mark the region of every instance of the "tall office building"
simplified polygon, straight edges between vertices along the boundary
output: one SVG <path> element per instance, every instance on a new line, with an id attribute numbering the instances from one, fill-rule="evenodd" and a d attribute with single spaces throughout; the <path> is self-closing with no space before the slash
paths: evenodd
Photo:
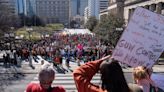
<path id="1" fill-rule="evenodd" d="M 88 5 L 88 0 L 80 0 L 80 6 L 79 13 L 80 11 L 80 16 L 84 16 L 84 13 L 85 9 Z"/>
<path id="2" fill-rule="evenodd" d="M 139 6 L 151 11 L 156 13 L 159 14 L 164 15 L 164 0 L 136 0 L 130 1 L 132 0 L 127 0 L 124 2 L 124 6 L 123 17 L 125 19 L 125 23 L 128 23 L 129 20 L 136 8 Z"/>
<path id="3" fill-rule="evenodd" d="M 84 16 L 84 13 L 85 7 L 89 6 L 88 5 L 88 0 L 72 0 L 70 1 L 71 9 L 71 16 L 76 16 L 77 15 Z"/>
<path id="4" fill-rule="evenodd" d="M 108 8 L 109 4 L 109 0 L 100 0 L 100 11 L 101 11 Z"/>
<path id="5" fill-rule="evenodd" d="M 108 8 L 108 3 L 109 5 L 108 0 L 88 0 L 88 13 L 89 15 L 87 16 L 94 16 L 98 19 L 99 19 L 99 15 L 100 11 Z"/>
<path id="6" fill-rule="evenodd" d="M 17 3 L 17 13 L 19 14 L 23 14 L 27 16 L 32 16 L 36 14 L 36 3 L 35 2 L 37 1 L 33 0 L 17 0 L 16 3 L 17 1 L 16 5 Z"/>
<path id="7" fill-rule="evenodd" d="M 13 13 L 16 14 L 16 0 L 5 0 L 9 2 L 9 6 L 11 7 Z"/>
<path id="8" fill-rule="evenodd" d="M 77 5 L 77 0 L 71 0 L 70 4 L 71 8 L 70 10 L 71 12 L 70 16 L 71 15 L 72 16 L 76 16 L 78 13 L 78 8 L 76 8 L 80 6 Z"/>
<path id="9" fill-rule="evenodd" d="M 21 14 L 27 15 L 27 6 L 26 8 L 27 4 L 26 6 L 26 0 L 17 0 L 16 3 L 17 9 L 17 13 L 18 15 Z"/>
<path id="10" fill-rule="evenodd" d="M 17 0 L 16 3 L 17 10 L 17 14 L 19 14 L 23 13 L 24 8 L 23 5 L 23 0 Z"/>
<path id="11" fill-rule="evenodd" d="M 99 7 L 99 3 L 97 2 L 100 0 L 88 0 L 88 16 L 94 16 L 98 19 L 99 8 L 97 7 Z"/>
<path id="12" fill-rule="evenodd" d="M 80 10 L 81 5 L 80 1 L 82 0 L 77 0 L 77 15 L 80 15 Z"/>
<path id="13" fill-rule="evenodd" d="M 70 10 L 69 11 L 70 7 L 70 3 L 69 0 L 36 0 L 36 15 L 38 16 L 46 22 L 44 23 L 58 23 L 56 22 L 61 23 L 65 24 L 63 25 L 67 25 L 69 24 L 69 20 L 70 16 L 69 18 Z"/>
<path id="14" fill-rule="evenodd" d="M 0 0 L 0 3 L 8 6 L 11 12 L 11 13 L 16 14 L 16 0 Z"/>
<path id="15" fill-rule="evenodd" d="M 36 1 L 34 0 L 26 0 L 26 8 L 27 16 L 32 16 L 36 14 Z"/>
<path id="16" fill-rule="evenodd" d="M 70 0 L 70 5 L 71 7 L 70 12 L 71 10 L 70 14 L 71 20 L 70 21 L 74 20 L 75 22 L 76 20 L 76 26 L 77 28 L 82 27 L 81 25 L 81 21 L 84 21 L 84 13 L 85 9 L 88 5 L 88 0 Z"/>
<path id="17" fill-rule="evenodd" d="M 134 11 L 137 7 L 142 7 L 156 13 L 164 15 L 164 0 L 109 0 L 110 2 L 109 1 L 109 6 L 106 12 L 109 12 L 106 14 L 110 14 L 114 15 L 119 18 L 124 19 L 126 24 L 127 24 Z M 102 16 L 107 13 L 103 12 L 102 12 L 100 16 Z"/>

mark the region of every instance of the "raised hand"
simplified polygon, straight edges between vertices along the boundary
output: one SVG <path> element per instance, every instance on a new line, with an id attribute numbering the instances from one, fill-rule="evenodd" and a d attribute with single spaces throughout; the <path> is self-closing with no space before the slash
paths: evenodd
<path id="1" fill-rule="evenodd" d="M 107 55 L 109 56 L 106 56 L 100 59 L 101 60 L 103 61 L 108 59 L 111 58 L 111 55 Z"/>

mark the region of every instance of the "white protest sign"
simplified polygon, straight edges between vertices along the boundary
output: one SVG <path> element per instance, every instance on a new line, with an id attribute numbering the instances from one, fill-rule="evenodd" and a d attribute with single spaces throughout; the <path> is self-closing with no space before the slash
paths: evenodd
<path id="1" fill-rule="evenodd" d="M 158 87 L 164 90 L 164 75 L 160 74 L 152 74 L 151 77 L 152 81 L 153 80 L 157 86 Z"/>
<path id="2" fill-rule="evenodd" d="M 142 66 L 151 67 L 159 57 L 163 51 L 164 49 L 164 16 L 160 15 L 157 14 L 140 7 L 137 7 L 129 23 L 122 36 L 118 42 L 116 47 L 113 53 L 112 57 L 117 60 L 119 61 L 127 64 L 134 67 L 142 65 Z"/>

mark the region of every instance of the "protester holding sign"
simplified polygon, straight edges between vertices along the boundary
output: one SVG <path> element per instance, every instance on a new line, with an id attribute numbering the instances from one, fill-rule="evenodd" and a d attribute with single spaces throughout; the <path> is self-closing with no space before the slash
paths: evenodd
<path id="1" fill-rule="evenodd" d="M 118 62 L 118 61 L 111 59 L 113 60 L 106 60 L 110 58 L 110 56 L 107 56 L 103 58 L 95 61 L 89 62 L 79 67 L 78 69 L 74 70 L 73 74 L 75 82 L 78 92 L 142 92 L 142 90 L 138 87 L 140 89 L 136 89 L 136 84 L 135 86 L 131 86 L 129 87 L 126 81 L 121 67 Z M 101 77 L 101 79 L 102 83 L 100 88 L 99 85 L 92 84 L 91 82 L 90 82 L 92 78 L 100 69 Z M 132 90 L 135 89 L 137 90 Z M 110 62 L 107 62 L 108 61 Z M 131 87 L 133 88 L 130 88 Z"/>
<path id="2" fill-rule="evenodd" d="M 117 60 L 121 62 L 125 63 L 133 67 L 142 66 L 144 66 L 148 68 L 152 67 L 155 62 L 157 61 L 161 54 L 164 50 L 164 40 L 163 42 L 164 36 L 164 16 L 154 13 L 148 10 L 141 7 L 137 7 L 134 12 L 128 24 L 128 25 L 124 31 L 124 32 L 117 44 L 114 51 L 113 52 L 112 57 Z"/>

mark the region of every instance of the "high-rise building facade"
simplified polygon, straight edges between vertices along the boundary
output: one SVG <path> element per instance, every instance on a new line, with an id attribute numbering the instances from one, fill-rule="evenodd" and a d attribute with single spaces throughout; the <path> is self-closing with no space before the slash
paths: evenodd
<path id="1" fill-rule="evenodd" d="M 31 16 L 36 15 L 36 0 L 26 0 L 26 12 L 27 16 Z"/>
<path id="2" fill-rule="evenodd" d="M 88 16 L 95 16 L 98 20 L 99 10 L 100 12 L 99 7 L 99 0 L 88 0 Z"/>
<path id="3" fill-rule="evenodd" d="M 17 10 L 17 14 L 23 14 L 24 12 L 24 3 L 23 2 L 25 1 L 21 0 L 17 0 L 16 3 Z"/>
<path id="4" fill-rule="evenodd" d="M 100 0 L 100 11 L 101 11 L 108 8 L 109 4 L 109 0 Z"/>
<path id="5" fill-rule="evenodd" d="M 101 10 L 107 9 L 109 5 L 109 1 L 107 0 L 88 0 L 88 10 L 89 14 L 88 12 L 89 15 L 87 16 L 95 16 L 98 20 L 99 18 L 99 14 Z"/>
<path id="6" fill-rule="evenodd" d="M 80 11 L 80 16 L 84 16 L 84 13 L 85 9 L 88 5 L 88 0 L 80 0 L 80 6 L 79 13 Z"/>
<path id="7" fill-rule="evenodd" d="M 126 24 L 127 24 L 135 9 L 135 8 L 140 7 L 146 8 L 147 9 L 153 12 L 164 15 L 164 0 L 109 0 L 109 6 L 107 10 L 108 11 L 102 12 L 101 12 L 100 16 L 103 16 L 105 14 L 111 14 L 117 16 L 119 18 L 124 19 Z M 107 12 L 109 13 L 106 13 Z"/>
<path id="8" fill-rule="evenodd" d="M 17 0 L 16 2 L 17 8 L 17 12 L 18 16 L 20 14 L 26 15 L 27 17 L 27 10 L 28 12 L 27 7 L 27 0 Z"/>
<path id="9" fill-rule="evenodd" d="M 135 8 L 139 7 L 139 6 L 149 10 L 156 13 L 164 15 L 164 0 L 146 0 L 148 1 L 140 0 L 132 0 L 134 1 L 129 0 L 125 0 L 124 5 L 124 14 L 123 15 L 126 23 L 128 23 L 129 20 L 133 13 L 135 9 Z"/>
<path id="10" fill-rule="evenodd" d="M 78 27 L 76 28 L 81 27 L 81 22 L 84 21 L 84 13 L 85 9 L 88 5 L 88 0 L 70 0 L 70 2 L 71 10 L 70 8 L 71 13 L 70 11 L 71 19 L 70 21 L 76 21 L 76 25 L 79 25 L 75 27 Z"/>
<path id="11" fill-rule="evenodd" d="M 72 16 L 76 16 L 78 13 L 78 8 L 79 6 L 77 4 L 77 0 L 71 0 L 70 4 L 71 8 L 70 10 L 71 12 L 70 16 L 71 15 Z"/>
<path id="12" fill-rule="evenodd" d="M 5 0 L 9 2 L 9 5 L 13 11 L 14 14 L 16 14 L 16 0 Z"/>
<path id="13" fill-rule="evenodd" d="M 69 7 L 70 3 L 69 0 L 36 0 L 36 15 L 40 17 L 45 23 L 64 23 L 62 24 L 67 25 L 69 24 L 70 12 L 70 5 Z"/>
<path id="14" fill-rule="evenodd" d="M 16 0 L 0 0 L 0 3 L 8 6 L 11 12 L 11 13 L 16 14 L 17 10 L 16 12 Z"/>
<path id="15" fill-rule="evenodd" d="M 85 7 L 89 6 L 88 5 L 88 0 L 70 0 L 71 10 L 71 16 L 76 16 L 77 15 L 84 16 L 84 13 Z"/>

